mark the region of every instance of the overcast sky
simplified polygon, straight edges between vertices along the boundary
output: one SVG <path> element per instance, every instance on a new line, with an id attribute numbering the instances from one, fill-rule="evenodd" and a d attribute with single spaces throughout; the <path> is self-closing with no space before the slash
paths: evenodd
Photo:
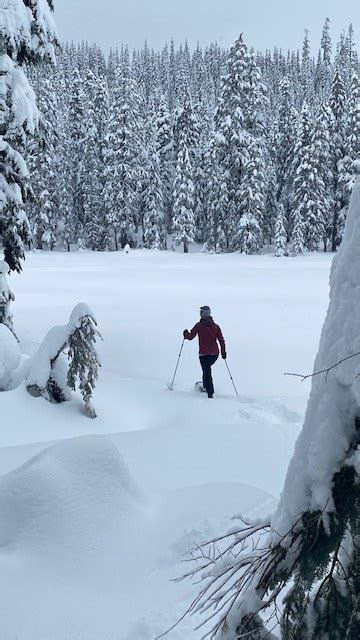
<path id="1" fill-rule="evenodd" d="M 304 28 L 310 28 L 312 45 L 317 47 L 323 23 L 327 16 L 331 18 L 333 32 L 336 37 L 351 22 L 360 29 L 360 0 L 55 0 L 57 25 L 61 39 L 66 40 L 97 42 L 106 48 L 126 43 L 131 47 L 138 47 L 147 39 L 150 45 L 157 49 L 173 37 L 176 42 L 187 40 L 193 46 L 198 40 L 202 45 L 216 40 L 228 47 L 242 31 L 247 43 L 257 49 L 271 48 L 276 45 L 283 48 L 294 48 L 301 44 Z"/>

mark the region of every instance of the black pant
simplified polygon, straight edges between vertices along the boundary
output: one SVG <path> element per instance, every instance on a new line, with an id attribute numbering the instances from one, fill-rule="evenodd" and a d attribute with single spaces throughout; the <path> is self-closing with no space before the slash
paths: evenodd
<path id="1" fill-rule="evenodd" d="M 203 373 L 203 385 L 207 393 L 209 398 L 213 397 L 214 389 L 211 369 L 212 365 L 217 361 L 219 355 L 205 355 L 199 357 Z"/>

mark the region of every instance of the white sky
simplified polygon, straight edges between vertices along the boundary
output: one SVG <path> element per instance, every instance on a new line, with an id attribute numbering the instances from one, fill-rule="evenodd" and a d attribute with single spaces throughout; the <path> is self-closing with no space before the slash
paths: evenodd
<path id="1" fill-rule="evenodd" d="M 55 0 L 57 25 L 61 39 L 66 40 L 97 42 L 106 48 L 126 43 L 131 47 L 138 47 L 147 39 L 150 45 L 157 49 L 173 37 L 176 42 L 187 40 L 193 46 L 198 40 L 202 45 L 216 40 L 228 47 L 242 31 L 246 42 L 257 49 L 272 48 L 276 45 L 285 49 L 295 48 L 301 44 L 304 28 L 310 28 L 312 44 L 317 48 L 322 26 L 326 17 L 330 16 L 334 36 L 338 37 L 342 29 L 352 22 L 356 30 L 358 25 L 360 30 L 360 0 Z"/>

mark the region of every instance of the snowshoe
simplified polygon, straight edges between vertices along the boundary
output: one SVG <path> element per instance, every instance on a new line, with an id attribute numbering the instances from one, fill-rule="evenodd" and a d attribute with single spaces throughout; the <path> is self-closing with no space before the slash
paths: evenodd
<path id="1" fill-rule="evenodd" d="M 206 393 L 206 389 L 204 387 L 202 382 L 196 382 L 195 386 L 195 390 L 202 393 Z"/>

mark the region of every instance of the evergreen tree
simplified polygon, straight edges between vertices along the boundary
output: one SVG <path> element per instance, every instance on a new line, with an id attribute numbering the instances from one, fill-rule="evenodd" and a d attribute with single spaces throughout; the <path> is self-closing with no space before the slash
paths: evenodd
<path id="1" fill-rule="evenodd" d="M 332 43 L 330 31 L 330 21 L 327 17 L 322 32 L 320 54 L 316 76 L 316 88 L 322 100 L 325 99 L 330 89 L 332 68 Z"/>
<path id="2" fill-rule="evenodd" d="M 53 250 L 58 240 L 58 218 L 59 196 L 57 189 L 60 171 L 58 146 L 59 142 L 58 120 L 59 110 L 53 84 L 48 76 L 48 69 L 42 65 L 42 79 L 38 86 L 38 105 L 40 112 L 40 139 L 33 141 L 28 162 L 32 178 L 33 196 L 28 208 L 33 238 L 36 248 L 43 249 L 44 245 Z"/>
<path id="3" fill-rule="evenodd" d="M 84 155 L 84 149 L 86 129 L 85 112 L 86 103 L 82 80 L 78 68 L 74 67 L 72 71 L 70 103 L 69 108 L 69 132 L 71 152 L 71 182 L 70 186 L 72 201 L 72 210 L 74 218 L 74 223 L 76 240 L 80 239 L 84 240 L 84 226 L 85 222 L 84 205 L 84 186 L 82 183 L 82 163 Z"/>
<path id="4" fill-rule="evenodd" d="M 262 243 L 262 236 L 261 232 L 262 224 L 262 217 L 264 209 L 264 195 L 265 185 L 262 179 L 263 171 L 263 165 L 262 150 L 254 138 L 253 143 L 248 146 L 249 159 L 244 166 L 244 172 L 240 190 L 241 209 L 242 213 L 231 247 L 245 253 L 255 253 L 260 250 Z"/>
<path id="5" fill-rule="evenodd" d="M 352 78 L 350 98 L 347 112 L 346 135 L 346 155 L 341 166 L 341 181 L 343 185 L 345 194 L 344 197 L 346 201 L 346 209 L 357 177 L 360 173 L 360 85 L 358 75 L 354 73 Z"/>
<path id="6" fill-rule="evenodd" d="M 104 150 L 101 146 L 101 131 L 99 131 L 95 101 L 97 81 L 91 69 L 89 69 L 84 84 L 84 93 L 86 100 L 84 115 L 86 122 L 86 130 L 84 134 L 83 154 L 79 173 L 82 187 L 83 197 L 83 217 L 84 230 L 87 241 L 92 250 L 98 250 L 104 248 L 103 242 L 104 228 L 104 219 L 102 215 L 102 211 L 101 194 L 104 184 L 102 180 L 103 169 L 102 160 L 102 153 Z"/>
<path id="7" fill-rule="evenodd" d="M 276 159 L 277 189 L 277 200 L 284 205 L 288 238 L 291 234 L 292 226 L 291 212 L 292 206 L 292 192 L 294 155 L 296 140 L 296 136 L 297 114 L 293 105 L 293 99 L 291 93 L 291 87 L 289 79 L 285 77 L 281 82 L 280 91 L 280 102 L 278 124 L 276 139 L 276 148 L 277 152 Z"/>
<path id="8" fill-rule="evenodd" d="M 194 242 L 195 232 L 194 207 L 194 189 L 190 156 L 187 145 L 188 138 L 184 135 L 180 140 L 174 188 L 173 228 L 173 244 L 177 246 L 183 243 L 184 253 L 188 253 L 190 244 Z"/>
<path id="9" fill-rule="evenodd" d="M 239 229 L 242 202 L 241 201 L 240 189 L 244 174 L 244 167 L 249 158 L 249 145 L 251 136 L 245 129 L 246 121 L 243 107 L 247 100 L 249 89 L 249 83 L 247 74 L 249 61 L 247 49 L 241 35 L 231 49 L 227 65 L 227 72 L 222 81 L 221 98 L 215 116 L 214 147 L 214 162 L 220 178 L 219 185 L 226 179 L 226 190 L 227 209 L 222 211 L 220 201 L 218 210 L 213 217 L 218 225 L 221 220 L 222 227 L 222 237 L 224 241 L 223 249 L 229 249 L 234 235 Z"/>
<path id="10" fill-rule="evenodd" d="M 21 271 L 21 262 L 24 257 L 24 242 L 29 242 L 30 235 L 28 222 L 24 208 L 24 204 L 30 191 L 28 170 L 23 157 L 28 138 L 36 133 L 38 122 L 38 113 L 35 102 L 35 97 L 24 73 L 24 63 L 30 65 L 43 58 L 53 58 L 53 45 L 56 41 L 56 30 L 51 14 L 53 7 L 52 0 L 28 0 L 15 0 L 6 8 L 7 19 L 1 27 L 0 50 L 0 155 L 1 162 L 0 181 L 0 232 L 2 236 L 5 259 L 11 271 Z"/>
<path id="11" fill-rule="evenodd" d="M 107 223 L 112 230 L 115 249 L 118 250 L 119 246 L 123 247 L 129 242 L 136 227 L 135 208 L 137 193 L 137 178 L 139 174 L 138 155 L 138 141 L 136 125 L 136 105 L 133 85 L 127 72 L 124 77 L 118 69 L 117 80 L 112 103 L 110 107 L 107 140 L 107 148 L 105 154 L 105 162 L 106 166 L 104 195 Z"/>
<path id="12" fill-rule="evenodd" d="M 165 225 L 164 207 L 162 189 L 162 184 L 160 174 L 160 165 L 158 153 L 154 144 L 150 148 L 149 153 L 147 175 L 147 186 L 145 194 L 144 225 L 144 246 L 150 249 L 164 249 L 166 232 Z"/>
<path id="13" fill-rule="evenodd" d="M 294 248 L 294 254 L 302 253 L 302 242 L 311 251 L 317 249 L 321 235 L 323 218 L 321 204 L 321 194 L 323 194 L 323 185 L 313 152 L 312 141 L 312 127 L 308 107 L 305 102 L 302 110 L 298 141 L 296 145 L 294 164 L 295 176 L 293 188 L 294 195 L 292 215 L 295 221 L 293 238 Z M 320 188 L 320 203 L 316 198 Z"/>
<path id="14" fill-rule="evenodd" d="M 163 196 L 165 220 L 167 229 L 170 230 L 172 218 L 173 194 L 174 173 L 173 138 L 172 119 L 167 104 L 167 100 L 164 94 L 161 97 L 156 120 L 156 148 L 159 158 L 159 165 Z"/>
<path id="15" fill-rule="evenodd" d="M 329 102 L 333 117 L 332 122 L 331 139 L 332 143 L 333 183 L 333 190 L 334 208 L 332 226 L 332 249 L 334 252 L 341 242 L 342 231 L 346 214 L 345 209 L 347 202 L 346 184 L 343 178 L 344 160 L 346 156 L 346 91 L 344 82 L 339 72 L 340 71 L 336 71 L 332 84 L 330 98 Z"/>
<path id="16" fill-rule="evenodd" d="M 284 257 L 287 253 L 287 239 L 285 227 L 285 213 L 283 205 L 279 204 L 275 227 L 275 251 L 276 249 L 275 257 Z"/>
<path id="17" fill-rule="evenodd" d="M 323 103 L 319 110 L 313 130 L 311 145 L 311 161 L 315 172 L 313 176 L 314 183 L 312 196 L 313 200 L 314 210 L 317 210 L 316 219 L 320 225 L 324 251 L 327 251 L 328 241 L 331 241 L 332 233 L 332 226 L 334 202 L 333 195 L 332 155 L 332 149 L 330 135 L 332 124 L 332 114 L 327 104 Z"/>

